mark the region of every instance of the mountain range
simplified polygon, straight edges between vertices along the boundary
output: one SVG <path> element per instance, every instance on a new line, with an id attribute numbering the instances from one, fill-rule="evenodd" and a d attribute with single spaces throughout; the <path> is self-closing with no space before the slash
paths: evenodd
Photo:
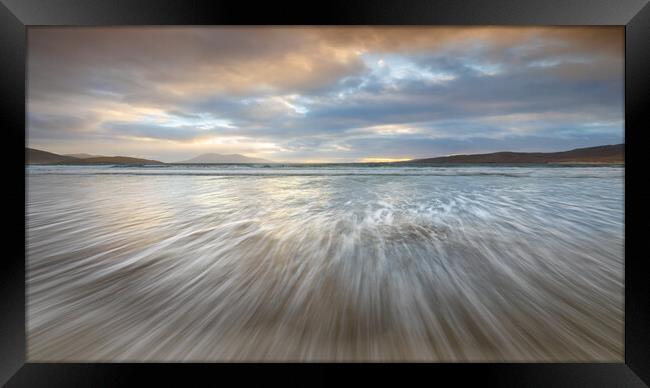
<path id="1" fill-rule="evenodd" d="M 481 154 L 456 155 L 412 160 L 400 163 L 455 164 L 476 164 L 493 163 L 506 164 L 511 163 L 516 164 L 520 163 L 525 164 L 529 163 L 538 164 L 559 164 L 582 163 L 624 163 L 624 144 L 617 144 L 575 149 L 567 151 L 543 153 L 541 152 L 501 152 Z"/>
<path id="2" fill-rule="evenodd" d="M 136 165 L 165 164 L 159 161 L 121 156 L 99 156 L 84 154 L 80 155 L 87 155 L 87 157 L 77 157 L 69 155 L 61 155 L 36 149 L 26 148 L 25 159 L 26 164 L 40 164 L 44 165 L 61 164 L 83 165 L 88 164 L 117 164 Z"/>
<path id="3" fill-rule="evenodd" d="M 227 154 L 209 153 L 207 154 L 203 154 L 185 161 L 176 162 L 176 164 L 205 164 L 242 163 L 275 163 L 266 159 L 248 157 L 243 155 L 237 154 Z"/>
<path id="4" fill-rule="evenodd" d="M 159 164 L 167 164 L 160 161 L 122 156 L 111 156 L 93 155 L 85 153 L 66 154 L 62 155 L 31 148 L 26 148 L 26 164 L 40 164 L 44 165 L 57 164 L 85 165 L 88 164 L 124 164 L 128 165 Z M 258 158 L 253 158 L 238 154 L 225 154 L 210 153 L 204 154 L 188 160 L 171 164 L 212 164 L 245 163 L 274 163 L 271 161 Z"/>
<path id="5" fill-rule="evenodd" d="M 624 144 L 617 144 L 575 149 L 561 152 L 500 152 L 480 154 L 472 154 L 454 155 L 397 162 L 390 164 L 483 164 L 488 163 L 509 164 L 560 164 L 583 163 L 624 163 L 625 149 Z M 26 148 L 25 160 L 26 164 L 69 164 L 76 165 L 99 164 L 149 165 L 166 164 L 160 161 L 122 156 L 101 156 L 82 153 L 61 155 L 45 151 L 30 148 Z M 238 154 L 224 154 L 211 153 L 200 155 L 191 159 L 171 164 L 202 164 L 275 163 L 268 160 L 257 158 L 253 158 Z"/>

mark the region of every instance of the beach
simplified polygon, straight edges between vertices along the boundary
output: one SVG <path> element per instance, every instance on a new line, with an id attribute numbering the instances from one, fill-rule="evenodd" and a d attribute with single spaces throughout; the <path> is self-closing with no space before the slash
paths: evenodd
<path id="1" fill-rule="evenodd" d="M 143 167 L 119 166 L 26 166 L 27 302 L 27 357 L 29 362 L 174 361 L 262 361 L 623 362 L 624 221 L 623 166 L 376 166 L 258 165 L 176 166 Z"/>

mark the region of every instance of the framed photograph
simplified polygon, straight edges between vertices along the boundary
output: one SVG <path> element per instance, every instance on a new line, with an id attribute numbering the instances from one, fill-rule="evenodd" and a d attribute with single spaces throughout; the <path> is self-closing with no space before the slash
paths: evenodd
<path id="1" fill-rule="evenodd" d="M 576 2 L 492 1 L 333 2 L 300 5 L 162 1 L 1 1 L 1 67 L 8 189 L 8 253 L 2 264 L 1 382 L 10 386 L 120 386 L 147 382 L 155 375 L 170 383 L 214 376 L 284 381 L 298 369 L 337 382 L 337 372 L 358 370 L 380 382 L 392 377 L 401 384 L 416 378 L 450 379 L 462 385 L 643 387 L 650 383 L 650 306 L 646 259 L 641 244 L 647 209 L 642 157 L 649 124 L 646 111 L 650 85 L 650 6 L 644 0 Z"/>

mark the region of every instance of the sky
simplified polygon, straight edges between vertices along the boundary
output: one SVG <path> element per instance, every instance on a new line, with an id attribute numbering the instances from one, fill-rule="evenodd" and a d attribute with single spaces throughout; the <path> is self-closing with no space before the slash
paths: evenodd
<path id="1" fill-rule="evenodd" d="M 505 151 L 554 151 L 624 142 L 624 31 L 622 27 L 121 27 L 33 27 L 28 29 L 27 146 L 57 153 L 82 153 L 141 157 L 168 162 L 180 161 L 205 153 L 236 153 L 278 162 L 364 162 L 400 160 L 457 154 Z"/>

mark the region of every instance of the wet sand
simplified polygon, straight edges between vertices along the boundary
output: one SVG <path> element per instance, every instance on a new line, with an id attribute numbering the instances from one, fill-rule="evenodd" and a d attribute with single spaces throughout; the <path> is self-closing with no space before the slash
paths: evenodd
<path id="1" fill-rule="evenodd" d="M 255 176 L 175 170 L 146 175 L 126 169 L 53 167 L 48 170 L 33 169 L 28 175 L 27 235 L 28 249 L 28 361 L 318 361 L 621 362 L 623 358 L 623 226 L 622 169 L 592 168 L 503 169 L 441 170 L 445 175 L 426 175 L 428 170 L 395 169 L 393 176 L 372 176 L 336 170 L 338 175 L 289 175 Z"/>

